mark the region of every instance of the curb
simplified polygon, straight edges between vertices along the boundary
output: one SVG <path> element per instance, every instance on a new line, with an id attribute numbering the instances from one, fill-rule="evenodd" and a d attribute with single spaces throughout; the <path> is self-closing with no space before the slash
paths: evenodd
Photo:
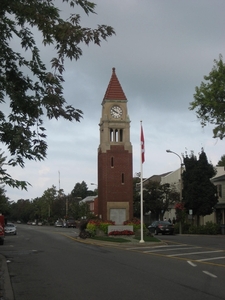
<path id="1" fill-rule="evenodd" d="M 14 300 L 14 296 L 10 278 L 9 274 L 8 269 L 6 258 L 2 255 L 0 253 L 0 300 Z"/>
<path id="2" fill-rule="evenodd" d="M 157 245 L 165 245 L 168 243 L 162 242 L 164 241 L 156 242 L 148 242 L 140 243 L 139 241 L 123 243 L 102 241 L 92 239 L 88 238 L 87 239 L 83 239 L 76 237 L 70 237 L 72 238 L 78 242 L 86 244 L 88 244 L 100 246 L 107 246 L 121 248 L 125 248 L 127 249 L 132 248 L 153 247 Z"/>

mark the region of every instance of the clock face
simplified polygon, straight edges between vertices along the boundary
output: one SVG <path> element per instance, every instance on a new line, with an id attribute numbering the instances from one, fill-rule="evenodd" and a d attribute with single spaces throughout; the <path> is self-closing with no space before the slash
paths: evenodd
<path id="1" fill-rule="evenodd" d="M 111 112 L 112 117 L 115 118 L 120 118 L 121 117 L 123 112 L 121 108 L 121 107 L 115 105 L 115 106 L 112 107 L 110 112 Z"/>

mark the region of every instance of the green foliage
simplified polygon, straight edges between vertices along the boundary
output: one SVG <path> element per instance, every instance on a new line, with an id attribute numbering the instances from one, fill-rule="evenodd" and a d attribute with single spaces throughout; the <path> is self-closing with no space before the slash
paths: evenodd
<path id="1" fill-rule="evenodd" d="M 209 123 L 215 125 L 213 132 L 213 137 L 223 139 L 225 136 L 225 74 L 225 66 L 222 55 L 220 55 L 218 60 L 214 60 L 214 65 L 212 70 L 208 76 L 203 76 L 206 82 L 201 82 L 200 87 L 195 87 L 194 101 L 190 103 L 190 110 L 194 110 L 197 109 L 196 113 L 201 122 L 202 127 L 206 126 L 208 122 Z"/>
<path id="2" fill-rule="evenodd" d="M 104 222 L 100 222 L 98 226 L 99 230 L 103 231 L 106 235 L 108 232 L 108 226 L 110 225 L 114 225 L 115 223 L 111 221 L 106 221 Z"/>
<path id="3" fill-rule="evenodd" d="M 95 223 L 88 222 L 90 223 L 87 224 L 87 228 L 88 232 L 90 232 L 92 236 L 95 236 L 96 235 L 96 231 L 97 227 Z"/>
<path id="4" fill-rule="evenodd" d="M 134 219 L 124 221 L 123 224 L 124 225 L 132 225 L 133 227 L 133 231 L 136 232 L 141 229 L 141 224 L 140 219 L 136 218 L 132 218 Z M 143 225 L 143 229 L 145 232 L 146 228 L 145 224 L 143 224 Z"/>
<path id="5" fill-rule="evenodd" d="M 179 223 L 175 223 L 177 224 L 174 224 L 174 234 L 178 234 L 179 232 Z M 183 225 L 183 224 L 182 223 L 182 225 Z"/>
<path id="6" fill-rule="evenodd" d="M 14 188 L 19 188 L 27 190 L 27 185 L 28 187 L 29 183 L 25 181 L 20 181 L 12 178 L 10 174 L 8 174 L 6 169 L 3 167 L 6 165 L 12 165 L 12 162 L 8 162 L 6 161 L 7 157 L 2 155 L 4 155 L 4 152 L 1 153 L 1 148 L 0 150 L 0 185 L 3 184 L 5 184 Z"/>
<path id="7" fill-rule="evenodd" d="M 72 191 L 71 192 L 71 196 L 76 198 L 80 198 L 80 200 L 81 200 L 87 197 L 88 195 L 88 189 L 87 185 L 85 181 L 80 182 L 82 183 L 76 183 Z"/>
<path id="8" fill-rule="evenodd" d="M 151 215 L 154 219 L 158 219 L 162 218 L 165 212 L 168 211 L 170 205 L 174 203 L 179 200 L 179 193 L 177 193 L 174 187 L 169 184 L 163 184 L 163 185 L 156 181 L 149 181 L 144 187 L 143 196 L 145 205 L 144 206 L 144 213 L 151 211 Z"/>
<path id="9" fill-rule="evenodd" d="M 0 187 L 0 213 L 6 216 L 7 215 L 10 213 L 10 203 L 8 197 L 6 197 L 5 192 L 6 192 L 3 187 Z"/>
<path id="10" fill-rule="evenodd" d="M 133 213 L 134 217 L 140 217 L 140 186 L 138 189 L 138 185 L 140 182 L 140 178 L 136 177 L 134 177 L 133 180 Z"/>
<path id="11" fill-rule="evenodd" d="M 211 222 L 206 222 L 206 225 L 199 225 L 201 226 L 191 225 L 189 228 L 188 233 L 191 234 L 202 234 L 211 235 L 215 235 L 219 233 L 220 227 L 218 224 L 215 224 Z"/>
<path id="12" fill-rule="evenodd" d="M 76 14 L 75 7 L 81 7 L 87 15 L 95 12 L 95 4 L 85 0 L 62 0 L 61 6 L 70 6 L 70 15 L 64 19 L 54 0 L 43 1 L 35 0 L 26 1 L 20 0 L 1 0 L 0 13 L 0 103 L 4 103 L 4 107 L 0 112 L 0 140 L 7 147 L 9 154 L 7 165 L 24 167 L 24 160 L 42 160 L 46 158 L 47 148 L 45 123 L 46 119 L 57 119 L 62 118 L 69 121 L 80 121 L 83 115 L 81 110 L 68 105 L 64 97 L 63 85 L 64 81 L 63 75 L 65 71 L 65 59 L 78 60 L 82 55 L 81 44 L 88 45 L 92 43 L 100 45 L 102 41 L 116 33 L 111 26 L 101 25 L 94 29 L 81 26 L 80 14 Z M 38 46 L 42 44 L 49 49 L 54 49 L 53 56 L 50 60 L 51 65 L 50 70 L 41 59 L 45 56 L 45 51 L 41 52 Z M 27 182 L 13 181 L 8 175 L 1 180 L 12 186 L 26 188 Z M 40 37 L 40 40 L 35 40 L 36 36 Z"/>
<path id="13" fill-rule="evenodd" d="M 225 155 L 222 155 L 219 161 L 218 162 L 217 166 L 224 166 L 225 168 Z"/>
<path id="14" fill-rule="evenodd" d="M 26 223 L 30 220 L 34 220 L 35 216 L 35 211 L 33 202 L 29 201 L 30 200 L 19 199 L 18 201 L 11 204 L 10 211 L 10 219 L 13 220 L 20 220 L 24 223 Z"/>
<path id="15" fill-rule="evenodd" d="M 193 215 L 202 216 L 208 215 L 213 212 L 213 208 L 218 201 L 216 186 L 212 183 L 210 179 L 216 174 L 216 171 L 212 165 L 213 164 L 208 163 L 206 155 L 203 149 L 199 156 L 199 159 L 196 158 L 193 153 L 189 156 L 185 155 L 184 160 L 185 169 L 182 174 L 183 186 L 183 200 L 185 207 L 186 211 L 193 210 Z"/>
<path id="16" fill-rule="evenodd" d="M 182 224 L 182 233 L 185 234 L 199 234 L 214 235 L 218 234 L 220 230 L 220 225 L 212 222 L 206 222 L 206 224 L 204 225 L 199 225 L 199 226 L 186 223 Z M 174 233 L 177 234 L 179 233 L 179 225 L 178 223 L 174 225 Z"/>
<path id="17" fill-rule="evenodd" d="M 108 227 L 109 225 L 113 225 L 116 224 L 112 221 L 105 221 L 103 222 L 102 220 L 98 219 L 90 219 L 87 225 L 88 232 L 89 231 L 95 235 L 98 229 L 99 230 L 103 232 L 103 233 L 107 235 L 108 233 Z"/>
<path id="18" fill-rule="evenodd" d="M 107 242 L 122 243 L 126 243 L 130 242 L 130 240 L 125 238 L 117 237 L 101 236 L 96 236 L 91 238 L 93 238 L 93 239 Z"/>

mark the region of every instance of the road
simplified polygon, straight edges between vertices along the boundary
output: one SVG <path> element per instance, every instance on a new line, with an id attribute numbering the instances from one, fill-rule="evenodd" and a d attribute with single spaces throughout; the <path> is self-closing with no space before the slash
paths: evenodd
<path id="1" fill-rule="evenodd" d="M 201 237 L 194 239 L 189 236 L 190 244 L 186 243 L 188 237 L 178 236 L 158 236 L 168 241 L 168 245 L 155 246 L 148 249 L 146 243 L 139 247 L 110 247 L 81 243 L 76 239 L 77 231 L 73 229 L 22 225 L 18 225 L 18 235 L 7 237 L 4 245 L 0 247 L 0 251 L 7 259 L 9 272 L 14 293 L 15 300 L 57 300 L 61 299 L 74 300 L 96 300 L 111 300 L 120 299 L 127 300 L 146 299 L 163 300 L 167 298 L 175 300 L 212 300 L 225 299 L 225 287 L 224 283 L 225 273 L 225 265 L 222 259 L 217 263 L 200 261 L 184 256 L 167 256 L 169 255 L 186 253 L 188 247 L 200 247 L 201 252 L 212 250 L 217 251 L 222 247 L 224 240 L 221 236 L 215 247 L 203 237 L 201 246 Z M 199 260 L 207 255 L 202 253 L 196 256 Z M 188 249 L 192 252 L 197 252 L 197 249 Z M 221 252 L 220 257 L 225 256 L 225 252 Z"/>

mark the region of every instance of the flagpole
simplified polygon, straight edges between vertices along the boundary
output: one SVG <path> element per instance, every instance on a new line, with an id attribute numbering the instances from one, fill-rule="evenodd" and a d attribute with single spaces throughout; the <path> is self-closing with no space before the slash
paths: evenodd
<path id="1" fill-rule="evenodd" d="M 141 199 L 140 203 L 141 209 L 140 208 L 141 220 L 141 240 L 138 242 L 143 243 L 145 242 L 143 238 L 143 166 L 144 158 L 143 154 L 144 148 L 144 138 L 142 125 L 142 121 L 140 121 L 141 129 L 140 152 L 141 150 L 140 163 L 141 161 L 140 176 L 140 189 Z"/>

